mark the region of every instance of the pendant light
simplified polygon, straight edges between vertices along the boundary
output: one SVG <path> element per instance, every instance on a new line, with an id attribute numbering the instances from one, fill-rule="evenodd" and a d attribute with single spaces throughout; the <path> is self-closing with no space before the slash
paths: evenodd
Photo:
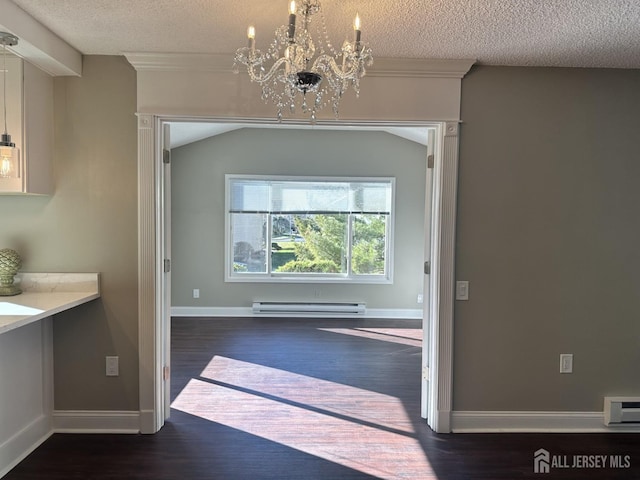
<path id="1" fill-rule="evenodd" d="M 7 94 L 6 96 L 7 83 L 6 50 L 7 46 L 14 46 L 18 44 L 18 38 L 12 34 L 4 32 L 0 32 L 0 42 L 3 48 L 3 62 L 2 66 L 3 78 L 3 108 L 4 130 L 0 139 L 0 177 L 11 178 L 19 177 L 19 173 L 18 150 L 15 145 L 11 140 L 11 135 L 8 134 L 7 127 Z"/>

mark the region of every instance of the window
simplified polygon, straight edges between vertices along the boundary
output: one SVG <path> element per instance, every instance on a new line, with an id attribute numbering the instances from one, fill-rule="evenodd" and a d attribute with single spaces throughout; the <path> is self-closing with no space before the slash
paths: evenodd
<path id="1" fill-rule="evenodd" d="M 226 281 L 249 281 L 390 283 L 392 279 L 392 247 L 394 178 L 333 178 L 226 175 L 227 248 Z"/>

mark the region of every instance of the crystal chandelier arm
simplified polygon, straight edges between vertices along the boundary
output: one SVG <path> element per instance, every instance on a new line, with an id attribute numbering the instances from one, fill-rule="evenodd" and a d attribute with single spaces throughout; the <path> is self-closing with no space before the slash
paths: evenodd
<path id="1" fill-rule="evenodd" d="M 280 58 L 270 67 L 268 71 L 265 71 L 262 63 L 257 64 L 251 63 L 246 64 L 249 75 L 251 80 L 258 83 L 264 83 L 270 81 L 276 74 L 281 66 L 287 62 L 287 59 L 283 58 Z"/>
<path id="2" fill-rule="evenodd" d="M 241 64 L 245 66 L 250 77 L 251 81 L 261 84 L 268 82 L 275 77 L 279 69 L 284 65 L 282 71 L 286 73 L 288 60 L 285 56 L 274 61 L 268 70 L 266 70 L 265 61 L 276 57 L 272 52 L 273 46 L 267 54 L 263 54 L 260 50 L 244 47 L 237 50 L 234 59 L 234 72 L 238 72 L 238 66 Z"/>
<path id="3" fill-rule="evenodd" d="M 338 65 L 334 57 L 326 54 L 317 57 L 313 64 L 312 71 L 321 71 L 326 73 L 330 72 L 331 76 L 343 81 L 346 80 L 353 80 L 364 75 L 363 62 L 361 59 L 354 61 L 349 60 L 345 61 L 342 67 Z M 362 74 L 360 74 L 361 68 L 362 70 Z"/>

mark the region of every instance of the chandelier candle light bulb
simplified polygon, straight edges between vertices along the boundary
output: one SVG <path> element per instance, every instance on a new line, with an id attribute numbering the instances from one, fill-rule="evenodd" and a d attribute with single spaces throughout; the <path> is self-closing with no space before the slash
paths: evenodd
<path id="1" fill-rule="evenodd" d="M 361 40 L 361 21 L 358 13 L 356 16 L 354 20 L 354 30 L 355 40 L 356 44 L 359 44 Z"/>
<path id="2" fill-rule="evenodd" d="M 255 30 L 254 26 L 250 26 L 249 25 L 247 34 L 248 38 L 248 46 L 251 51 L 251 52 L 255 52 Z"/>

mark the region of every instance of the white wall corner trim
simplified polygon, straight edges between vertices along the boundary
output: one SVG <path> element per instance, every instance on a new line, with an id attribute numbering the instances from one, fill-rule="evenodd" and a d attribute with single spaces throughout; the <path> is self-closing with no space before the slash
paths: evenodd
<path id="1" fill-rule="evenodd" d="M 611 433 L 615 432 L 638 433 L 640 429 L 639 425 L 609 427 L 605 426 L 603 412 L 551 412 L 529 411 L 453 411 L 451 417 L 451 430 L 455 433 L 498 433 L 503 432 L 526 433 L 540 432 L 545 433 L 585 433 L 606 432 Z"/>
<path id="2" fill-rule="evenodd" d="M 139 376 L 140 410 L 145 412 L 150 411 L 155 412 L 155 416 L 141 415 L 141 433 L 156 433 L 164 423 L 157 403 L 161 386 L 157 383 L 161 378 L 161 365 L 157 357 L 161 351 L 161 333 L 155 324 L 159 310 L 158 305 L 161 296 L 156 294 L 158 274 L 162 260 L 158 255 L 157 242 L 159 238 L 156 229 L 156 196 L 158 189 L 156 174 L 156 155 L 155 117 L 148 115 L 138 115 L 138 286 L 139 296 L 138 305 L 139 327 Z"/>
<path id="3" fill-rule="evenodd" d="M 132 434 L 140 432 L 140 413 L 136 411 L 53 411 L 53 431 L 57 433 L 128 433 Z"/>
<path id="4" fill-rule="evenodd" d="M 175 306 L 171 308 L 171 317 L 252 317 L 256 316 L 253 312 L 251 307 L 205 307 L 183 306 Z M 364 316 L 358 316 L 358 318 L 379 318 L 402 319 L 421 319 L 423 314 L 422 310 L 418 309 L 366 309 Z M 296 314 L 297 317 L 304 316 L 322 317 L 325 315 L 304 315 Z M 258 315 L 262 318 L 266 315 Z"/>
<path id="5" fill-rule="evenodd" d="M 456 209 L 459 148 L 458 139 L 458 122 L 446 122 L 441 130 L 442 139 L 440 155 L 435 156 L 441 160 L 436 162 L 433 175 L 434 201 L 432 209 L 432 244 L 431 248 L 432 274 L 430 285 L 430 297 L 437 300 L 431 305 L 430 317 L 435 320 L 430 322 L 429 364 L 431 368 L 431 377 L 430 381 L 432 392 L 428 406 L 427 423 L 436 433 L 447 433 L 451 431 L 451 417 L 453 382 L 453 331 Z"/>
<path id="6" fill-rule="evenodd" d="M 0 479 L 17 465 L 47 439 L 53 432 L 50 426 L 50 420 L 46 415 L 41 415 L 21 430 L 0 445 Z"/>

